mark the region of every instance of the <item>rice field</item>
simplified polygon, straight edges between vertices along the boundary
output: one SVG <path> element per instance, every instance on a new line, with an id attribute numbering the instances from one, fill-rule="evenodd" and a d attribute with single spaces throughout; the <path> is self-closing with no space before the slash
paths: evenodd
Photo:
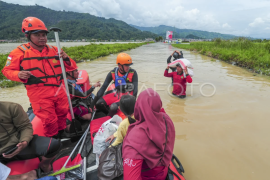
<path id="1" fill-rule="evenodd" d="M 117 43 L 115 44 L 93 44 L 81 46 L 69 47 L 64 47 L 62 48 L 71 58 L 77 62 L 79 62 L 85 60 L 93 60 L 98 58 L 99 57 L 105 56 L 132 49 L 136 48 L 143 45 L 148 44 L 146 43 L 129 43 L 121 44 Z M 21 83 L 13 81 L 8 80 L 1 72 L 0 74 L 0 87 L 3 88 L 12 87 Z M 9 54 L 8 53 L 6 54 L 0 54 L 0 70 L 2 70 L 6 64 L 7 58 Z"/>
<path id="2" fill-rule="evenodd" d="M 240 38 L 236 40 L 225 40 L 217 39 L 212 42 L 193 42 L 189 44 L 173 44 L 172 46 L 179 48 L 186 49 L 193 51 L 199 52 L 201 54 L 205 55 L 225 61 L 229 63 L 232 63 L 241 67 L 247 68 L 257 73 L 266 75 L 270 75 L 270 42 L 265 43 L 253 42 L 244 38 Z"/>

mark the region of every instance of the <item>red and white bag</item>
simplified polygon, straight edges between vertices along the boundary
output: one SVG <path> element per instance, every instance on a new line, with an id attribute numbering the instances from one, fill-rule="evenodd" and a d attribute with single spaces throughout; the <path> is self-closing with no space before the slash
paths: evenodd
<path id="1" fill-rule="evenodd" d="M 180 65 L 182 69 L 186 69 L 187 66 L 187 70 L 190 76 L 192 77 L 194 74 L 192 68 L 193 70 L 193 67 L 190 61 L 186 59 L 183 58 L 181 59 L 176 60 L 169 64 L 167 65 L 170 67 L 177 67 L 175 66 Z M 184 75 L 185 77 L 185 72 Z"/>

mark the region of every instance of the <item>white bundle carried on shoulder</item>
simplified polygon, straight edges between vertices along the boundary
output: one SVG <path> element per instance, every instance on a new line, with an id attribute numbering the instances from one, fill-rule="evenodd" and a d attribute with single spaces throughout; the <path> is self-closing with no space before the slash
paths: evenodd
<path id="1" fill-rule="evenodd" d="M 187 68 L 188 73 L 191 77 L 194 76 L 193 69 L 192 71 L 193 67 L 190 61 L 186 59 L 182 58 L 180 59 L 178 59 L 167 65 L 170 67 L 175 67 L 179 65 L 181 65 L 179 66 L 183 69 L 186 69 L 187 66 Z M 184 75 L 186 78 L 185 74 L 184 72 Z"/>

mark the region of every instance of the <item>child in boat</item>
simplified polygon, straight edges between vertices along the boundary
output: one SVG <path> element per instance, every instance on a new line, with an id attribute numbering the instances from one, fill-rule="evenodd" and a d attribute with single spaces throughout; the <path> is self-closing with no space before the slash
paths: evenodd
<path id="1" fill-rule="evenodd" d="M 111 136 L 106 139 L 106 143 L 108 140 L 110 143 L 116 138 L 114 142 L 110 145 L 112 146 L 116 146 L 121 143 L 122 143 L 125 136 L 127 132 L 129 125 L 137 121 L 133 118 L 134 110 L 134 108 L 136 100 L 134 96 L 130 95 L 123 95 L 120 100 L 120 110 L 125 114 L 126 118 L 120 123 L 117 131 Z"/>
<path id="2" fill-rule="evenodd" d="M 74 65 L 76 66 L 70 68 L 66 68 L 66 71 L 68 86 L 71 97 L 74 114 L 80 117 L 84 120 L 91 120 L 92 114 L 92 109 L 89 109 L 91 101 L 91 95 L 95 88 L 100 86 L 101 85 L 99 81 L 96 83 L 89 89 L 84 93 L 80 85 L 77 84 L 77 80 L 79 77 L 79 73 L 77 65 Z M 69 112 L 68 116 L 69 118 L 67 119 L 71 120 L 71 116 Z"/>
<path id="3" fill-rule="evenodd" d="M 169 66 L 165 69 L 164 76 L 167 77 L 173 77 L 173 90 L 172 94 L 182 99 L 186 97 L 186 83 L 192 83 L 192 79 L 190 75 L 188 74 L 187 67 L 186 69 L 182 69 L 180 65 L 177 65 L 176 67 L 176 71 L 174 72 L 168 73 L 169 67 Z M 183 72 L 185 72 L 186 76 L 185 78 Z"/>

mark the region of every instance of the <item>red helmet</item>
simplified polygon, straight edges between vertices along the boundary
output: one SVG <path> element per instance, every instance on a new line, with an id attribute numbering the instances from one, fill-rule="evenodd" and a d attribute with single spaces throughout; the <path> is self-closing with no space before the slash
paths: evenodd
<path id="1" fill-rule="evenodd" d="M 75 66 L 67 66 L 66 68 L 66 72 L 71 72 L 79 68 L 77 66 L 75 63 Z"/>
<path id="2" fill-rule="evenodd" d="M 40 31 L 45 31 L 46 33 L 50 33 L 49 32 L 46 27 L 44 23 L 39 19 L 35 17 L 28 17 L 24 19 L 22 23 L 22 31 L 23 33 L 27 33 L 31 31 L 35 31 L 31 33 L 33 33 L 42 32 Z"/>

